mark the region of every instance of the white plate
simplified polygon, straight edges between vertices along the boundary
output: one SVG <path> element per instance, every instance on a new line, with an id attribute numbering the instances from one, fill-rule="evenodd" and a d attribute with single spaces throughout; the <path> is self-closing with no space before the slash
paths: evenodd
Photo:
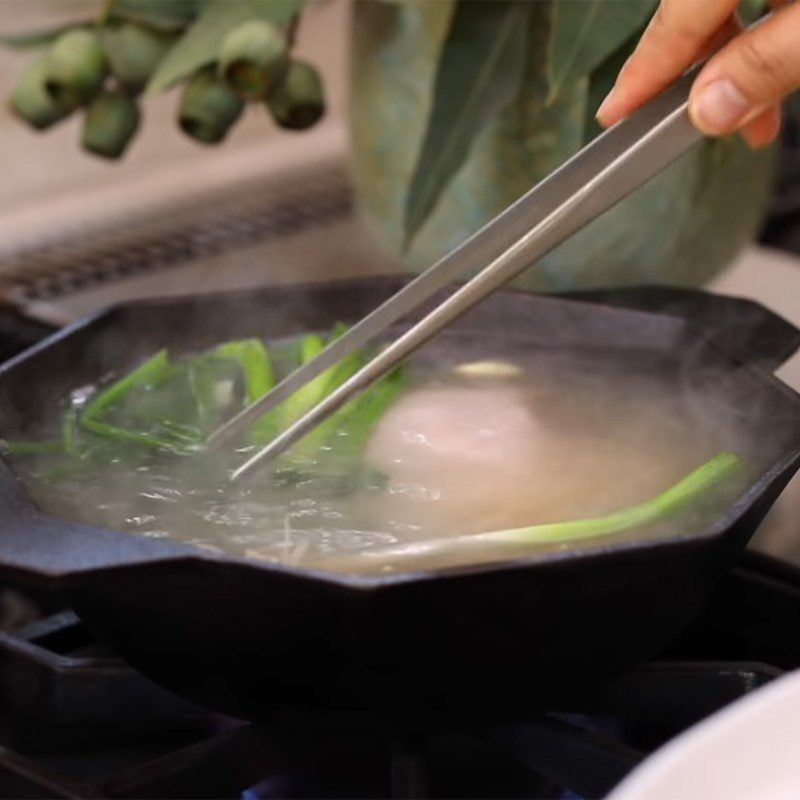
<path id="1" fill-rule="evenodd" d="M 798 800 L 800 796 L 800 669 L 774 681 L 733 703 L 675 738 L 645 761 L 624 779 L 605 800 Z"/>

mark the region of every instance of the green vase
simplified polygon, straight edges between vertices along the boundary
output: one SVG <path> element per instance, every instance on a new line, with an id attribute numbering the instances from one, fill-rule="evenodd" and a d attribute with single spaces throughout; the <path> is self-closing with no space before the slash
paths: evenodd
<path id="1" fill-rule="evenodd" d="M 423 138 L 431 102 L 436 63 L 448 31 L 455 0 L 407 0 L 392 3 L 361 0 L 354 6 L 351 122 L 353 163 L 360 203 L 386 248 L 401 254 L 411 271 L 425 268 L 459 243 L 535 184 L 598 132 L 589 113 L 612 83 L 614 71 L 577 80 L 549 107 L 544 102 L 544 64 L 530 63 L 520 100 L 501 114 L 478 136 L 464 165 L 448 185 L 433 212 L 409 248 L 403 253 L 403 221 L 407 190 Z M 649 283 L 698 286 L 723 269 L 758 230 L 767 204 L 773 175 L 773 151 L 750 151 L 738 137 L 701 143 L 646 185 L 527 270 L 517 281 L 519 287 L 542 291 Z M 532 52 L 544 52 L 549 6 L 544 2 L 535 5 L 530 31 Z"/>

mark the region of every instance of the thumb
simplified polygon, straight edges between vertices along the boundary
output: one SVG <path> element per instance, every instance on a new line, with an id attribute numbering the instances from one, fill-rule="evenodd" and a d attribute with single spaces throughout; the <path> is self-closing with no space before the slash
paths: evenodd
<path id="1" fill-rule="evenodd" d="M 726 134 L 740 129 L 762 116 L 764 112 L 800 86 L 800 5 L 792 4 L 775 13 L 761 24 L 737 36 L 715 55 L 703 69 L 693 85 L 689 105 L 689 112 L 693 122 L 702 132 L 711 135 Z"/>

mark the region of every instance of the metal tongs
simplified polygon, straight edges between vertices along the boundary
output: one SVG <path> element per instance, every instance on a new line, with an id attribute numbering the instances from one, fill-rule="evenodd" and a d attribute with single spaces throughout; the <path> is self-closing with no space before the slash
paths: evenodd
<path id="1" fill-rule="evenodd" d="M 691 124 L 687 112 L 689 92 L 699 66 L 691 69 L 661 94 L 626 119 L 602 134 L 457 248 L 433 265 L 332 343 L 320 355 L 285 378 L 263 397 L 250 405 L 214 432 L 207 442 L 212 449 L 229 442 L 245 428 L 338 361 L 375 338 L 451 284 L 477 270 L 477 274 L 461 286 L 455 286 L 448 297 L 325 398 L 236 469 L 230 477 L 234 481 L 281 454 L 347 402 L 353 395 L 360 393 L 456 319 L 662 170 L 703 137 Z"/>

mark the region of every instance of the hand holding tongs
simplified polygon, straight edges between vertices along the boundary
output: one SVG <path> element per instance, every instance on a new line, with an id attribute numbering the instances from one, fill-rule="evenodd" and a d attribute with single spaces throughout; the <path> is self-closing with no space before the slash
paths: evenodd
<path id="1" fill-rule="evenodd" d="M 694 67 L 652 101 L 598 137 L 452 252 L 433 265 L 331 344 L 320 355 L 285 378 L 274 389 L 219 428 L 209 439 L 210 447 L 218 447 L 355 349 L 361 348 L 448 285 L 474 271 L 481 270 L 388 347 L 233 472 L 232 481 L 282 453 L 347 402 L 355 394 L 361 392 L 461 315 L 662 170 L 703 137 L 689 121 L 687 110 L 690 88 L 699 67 Z"/>

